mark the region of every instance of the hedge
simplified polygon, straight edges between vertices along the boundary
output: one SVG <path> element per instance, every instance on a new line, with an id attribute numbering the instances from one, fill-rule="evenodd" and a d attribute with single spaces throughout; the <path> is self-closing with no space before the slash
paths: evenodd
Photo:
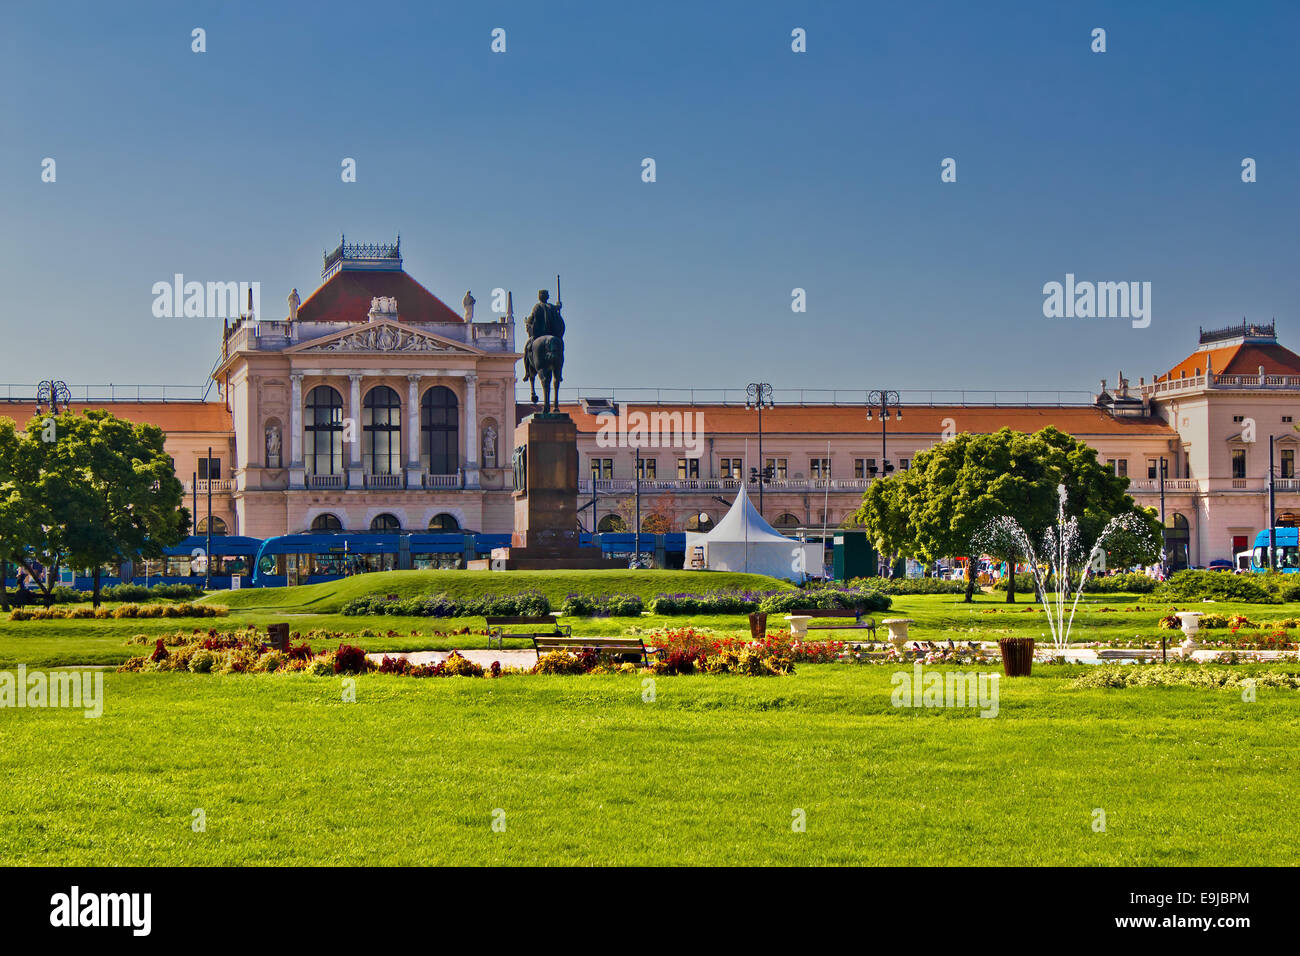
<path id="1" fill-rule="evenodd" d="M 528 590 L 509 595 L 484 594 L 476 597 L 453 599 L 443 592 L 437 595 L 404 599 L 390 599 L 376 594 L 355 599 L 346 603 L 341 613 L 348 616 L 379 615 L 436 617 L 495 616 L 541 616 L 550 613 L 551 605 L 546 596 L 537 590 Z"/>

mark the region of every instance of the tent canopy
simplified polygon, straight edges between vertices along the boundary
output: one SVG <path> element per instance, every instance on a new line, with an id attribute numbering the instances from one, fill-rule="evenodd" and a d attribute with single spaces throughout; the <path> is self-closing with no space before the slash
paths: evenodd
<path id="1" fill-rule="evenodd" d="M 812 575 L 820 575 L 823 561 L 821 544 L 801 542 L 780 534 L 754 508 L 742 483 L 731 507 L 725 516 L 707 533 L 686 532 L 687 561 L 697 547 L 702 549 L 705 568 L 712 570 L 742 571 L 801 581 Z"/>

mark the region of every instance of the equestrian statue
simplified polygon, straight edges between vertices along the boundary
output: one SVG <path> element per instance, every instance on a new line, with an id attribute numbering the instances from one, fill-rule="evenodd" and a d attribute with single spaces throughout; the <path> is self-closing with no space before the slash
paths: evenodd
<path id="1" fill-rule="evenodd" d="M 530 384 L 531 400 L 535 405 L 538 401 L 535 380 L 540 375 L 543 389 L 544 414 L 559 413 L 558 398 L 564 360 L 564 339 L 565 325 L 562 317 L 559 290 L 559 276 L 557 276 L 557 303 L 549 304 L 549 292 L 544 289 L 538 291 L 538 300 L 525 322 L 528 339 L 524 350 L 525 378 Z M 554 397 L 552 401 L 552 384 Z"/>

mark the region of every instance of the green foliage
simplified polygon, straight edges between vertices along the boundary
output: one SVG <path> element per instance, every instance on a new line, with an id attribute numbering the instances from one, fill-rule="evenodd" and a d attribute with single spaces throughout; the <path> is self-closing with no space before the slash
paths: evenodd
<path id="1" fill-rule="evenodd" d="M 468 598 L 454 599 L 445 594 L 404 599 L 390 599 L 386 596 L 374 595 L 354 599 L 343 606 L 342 613 L 347 616 L 370 615 L 418 616 L 425 617 L 504 616 L 543 616 L 551 611 L 550 601 L 538 591 L 524 591 L 511 595 L 487 594 Z"/>
<path id="2" fill-rule="evenodd" d="M 892 595 L 947 594 L 960 594 L 965 592 L 964 581 L 943 579 L 935 577 L 925 578 L 890 578 L 874 577 L 872 578 L 858 578 L 845 582 L 850 586 L 868 589 Z"/>
<path id="3" fill-rule="evenodd" d="M 643 601 L 638 595 L 616 594 L 603 597 L 599 597 L 576 594 L 569 594 L 561 607 L 561 612 L 564 616 L 585 617 L 630 617 L 639 616 L 644 609 Z"/>
<path id="4" fill-rule="evenodd" d="M 1154 592 L 1160 583 L 1155 579 L 1139 572 L 1131 572 L 1114 575 L 1098 576 L 1090 576 L 1084 584 L 1083 589 L 1084 593 L 1135 593 L 1148 594 Z M 1033 575 L 1026 572 L 1018 575 L 1015 580 L 1016 593 L 1034 594 L 1035 590 Z M 1005 592 L 1009 585 L 1009 577 L 1002 577 L 992 585 L 995 590 Z M 1055 585 L 1055 575 L 1048 574 L 1045 578 L 1045 583 L 1049 589 Z M 1072 575 L 1072 587 L 1077 587 L 1078 575 Z"/>
<path id="5" fill-rule="evenodd" d="M 1214 571 L 1183 570 L 1174 574 L 1153 593 L 1156 599 L 1164 601 L 1188 601 L 1209 599 L 1219 601 L 1235 601 L 1247 603 L 1279 603 L 1280 599 L 1253 575 L 1239 575 Z"/>

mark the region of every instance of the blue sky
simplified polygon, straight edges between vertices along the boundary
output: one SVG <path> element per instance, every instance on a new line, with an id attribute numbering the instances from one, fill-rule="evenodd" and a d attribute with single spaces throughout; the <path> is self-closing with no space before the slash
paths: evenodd
<path id="1" fill-rule="evenodd" d="M 1091 388 L 1120 368 L 1133 379 L 1170 366 L 1194 347 L 1197 327 L 1277 317 L 1282 341 L 1300 350 L 1296 224 L 1300 186 L 1294 4 L 1110 3 L 380 3 L 50 4 L 9 5 L 0 32 L 0 274 L 6 292 L 0 327 L 0 381 L 26 383 L 54 375 L 73 383 L 201 383 L 216 356 L 220 320 L 154 318 L 151 285 L 182 271 L 189 279 L 260 280 L 265 310 L 280 313 L 291 286 L 306 296 L 318 284 L 322 252 L 339 238 L 386 242 L 400 229 L 407 271 L 455 308 L 468 287 L 486 313 L 492 287 L 509 287 L 524 306 L 561 271 L 568 331 L 566 385 L 739 387 L 758 378 L 782 387 Z M 1042 286 L 1069 273 L 1086 280 L 1152 282 L 1152 322 L 1044 318 Z M 957 159 L 957 183 L 939 182 L 944 157 Z M 1241 182 L 1242 158 L 1258 161 L 1258 183 Z M 357 159 L 357 183 L 340 181 L 342 158 Z M 808 53 L 790 51 L 792 28 L 806 29 Z M 1092 28 L 1106 29 L 1107 53 L 1090 52 Z M 41 183 L 42 158 L 57 160 L 57 183 Z M 207 53 L 190 52 L 193 27 L 206 29 Z M 658 182 L 641 182 L 642 158 L 655 158 Z M 807 313 L 791 312 L 792 288 L 806 289 Z M 506 29 L 507 53 L 490 52 L 494 27 Z"/>

